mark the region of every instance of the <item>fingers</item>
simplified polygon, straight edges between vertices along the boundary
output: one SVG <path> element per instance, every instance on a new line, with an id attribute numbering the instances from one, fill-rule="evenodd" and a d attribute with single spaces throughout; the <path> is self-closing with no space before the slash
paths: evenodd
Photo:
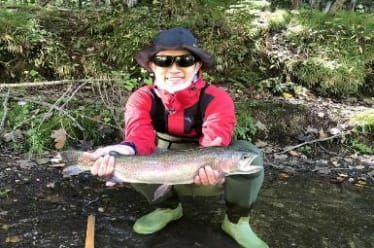
<path id="1" fill-rule="evenodd" d="M 216 170 L 214 170 L 209 166 L 205 166 L 207 167 L 200 168 L 198 172 L 198 175 L 194 178 L 194 182 L 195 184 L 204 185 L 211 185 L 222 184 L 224 181 L 224 177 L 222 177 L 220 173 Z"/>
<path id="2" fill-rule="evenodd" d="M 115 159 L 114 157 L 109 155 L 104 155 L 106 156 L 101 157 L 95 161 L 94 165 L 91 168 L 91 174 L 96 175 L 100 177 L 108 177 L 112 176 L 114 169 Z"/>
<path id="3" fill-rule="evenodd" d="M 81 156 L 85 159 L 91 160 L 93 161 L 97 160 L 102 157 L 108 154 L 110 153 L 108 152 L 114 151 L 124 155 L 134 155 L 135 153 L 134 149 L 132 147 L 125 145 L 110 145 L 112 146 L 108 146 L 101 148 L 99 148 L 93 152 L 86 152 Z"/>
<path id="4" fill-rule="evenodd" d="M 211 138 L 206 138 L 202 140 L 201 145 L 201 146 L 206 147 L 217 146 L 221 146 L 222 144 L 222 139 L 221 137 L 217 137 L 213 140 L 209 139 Z"/>
<path id="5" fill-rule="evenodd" d="M 114 170 L 115 166 L 115 158 L 109 155 L 109 152 L 114 151 L 124 155 L 132 155 L 136 153 L 133 148 L 129 146 L 125 145 L 113 145 L 101 148 L 100 148 L 91 153 L 87 152 L 82 155 L 82 159 L 87 159 L 95 162 L 91 168 L 91 174 L 96 175 L 104 179 L 110 179 L 113 175 Z M 107 180 L 106 185 L 109 186 L 114 186 L 116 183 Z"/>

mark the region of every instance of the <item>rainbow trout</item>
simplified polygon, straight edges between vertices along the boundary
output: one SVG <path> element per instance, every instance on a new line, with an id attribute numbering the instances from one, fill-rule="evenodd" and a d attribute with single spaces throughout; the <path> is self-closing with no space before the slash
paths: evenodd
<path id="1" fill-rule="evenodd" d="M 136 156 L 130 155 L 121 155 L 115 152 L 110 153 L 116 157 L 114 172 L 111 181 L 118 183 L 135 183 L 158 184 L 162 185 L 155 194 L 155 199 L 161 196 L 169 189 L 170 185 L 181 184 L 191 184 L 198 173 L 199 169 L 206 166 L 210 166 L 215 170 L 219 171 L 223 176 L 242 174 L 253 174 L 263 170 L 263 167 L 258 165 L 252 165 L 253 160 L 259 155 L 250 152 L 220 147 L 214 147 L 210 148 L 200 148 L 177 151 L 170 151 L 148 155 L 140 155 Z M 86 171 L 90 171 L 93 161 L 85 160 L 81 158 L 82 152 L 75 151 L 70 153 L 69 151 L 62 154 L 62 158 L 67 166 L 63 171 L 64 176 L 72 176 Z"/>

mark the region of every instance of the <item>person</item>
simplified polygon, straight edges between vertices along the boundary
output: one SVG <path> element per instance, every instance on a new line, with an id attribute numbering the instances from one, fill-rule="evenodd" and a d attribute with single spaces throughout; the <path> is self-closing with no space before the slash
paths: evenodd
<path id="1" fill-rule="evenodd" d="M 134 56 L 138 64 L 154 74 L 154 81 L 152 85 L 141 87 L 131 94 L 126 104 L 125 111 L 125 134 L 123 140 L 120 144 L 105 146 L 83 156 L 95 161 L 91 170 L 92 174 L 108 179 L 113 174 L 115 157 L 109 155 L 110 151 L 128 155 L 144 155 L 153 153 L 158 148 L 178 149 L 193 143 L 202 147 L 219 146 L 229 146 L 232 142 L 233 133 L 236 123 L 234 103 L 229 94 L 221 88 L 216 86 L 207 84 L 203 78 L 203 71 L 214 66 L 214 56 L 198 46 L 197 40 L 191 32 L 185 28 L 177 27 L 160 32 L 150 44 L 142 49 Z M 140 218 L 134 223 L 133 230 L 139 234 L 152 234 L 162 229 L 169 223 L 177 220 L 183 216 L 183 209 L 178 197 L 183 194 L 206 195 L 223 192 L 226 205 L 226 211 L 221 228 L 238 243 L 244 247 L 258 248 L 269 247 L 253 231 L 249 223 L 249 213 L 255 202 L 263 181 L 264 175 L 263 170 L 254 175 L 241 175 L 229 176 L 223 179 L 217 171 L 208 166 L 200 169 L 194 180 L 194 184 L 188 185 L 175 185 L 173 189 L 157 200 L 153 200 L 153 194 L 159 185 L 143 184 L 132 184 L 133 188 L 145 196 L 150 203 L 154 206 L 154 210 Z M 262 153 L 253 145 L 247 142 L 245 148 L 260 155 L 254 162 L 262 165 Z"/>

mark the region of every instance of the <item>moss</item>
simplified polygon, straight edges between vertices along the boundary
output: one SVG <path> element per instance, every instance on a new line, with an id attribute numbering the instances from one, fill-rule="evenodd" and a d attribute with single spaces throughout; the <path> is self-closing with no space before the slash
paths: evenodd
<path id="1" fill-rule="evenodd" d="M 364 130 L 364 131 L 374 133 L 374 110 L 372 109 L 364 111 L 363 111 L 359 113 L 355 113 L 355 114 L 351 116 L 350 120 L 350 124 L 355 127 Z"/>
<path id="2" fill-rule="evenodd" d="M 292 74 L 304 83 L 307 87 L 317 90 L 319 94 L 323 95 L 346 96 L 353 95 L 357 93 L 359 89 L 363 84 L 365 79 L 365 74 L 364 67 L 355 61 L 348 61 L 330 60 L 326 58 L 318 57 L 311 57 L 302 62 L 294 64 L 292 70 Z"/>
<path id="3" fill-rule="evenodd" d="M 363 15 L 355 13 L 342 11 L 334 18 L 321 12 L 313 11 L 300 11 L 290 23 L 290 29 L 285 33 L 288 40 L 298 45 L 300 49 L 307 51 L 307 58 L 301 61 L 294 61 L 291 74 L 299 81 L 313 89 L 317 89 L 319 93 L 341 97 L 352 95 L 356 95 L 364 84 L 366 75 L 369 73 L 367 64 L 374 59 L 374 34 L 372 31 L 374 28 L 374 14 L 367 14 Z"/>

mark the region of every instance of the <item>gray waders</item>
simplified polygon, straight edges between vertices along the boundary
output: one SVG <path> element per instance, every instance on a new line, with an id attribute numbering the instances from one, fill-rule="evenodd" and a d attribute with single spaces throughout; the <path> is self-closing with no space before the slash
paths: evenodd
<path id="1" fill-rule="evenodd" d="M 202 186 L 193 184 L 183 185 L 174 185 L 169 192 L 155 201 L 152 201 L 154 192 L 161 185 L 147 184 L 132 184 L 132 187 L 137 191 L 146 197 L 150 204 L 154 205 L 159 208 L 175 208 L 179 202 L 179 196 L 215 196 L 223 193 L 225 202 L 227 207 L 227 213 L 230 221 L 236 223 L 240 217 L 248 216 L 251 209 L 256 201 L 259 192 L 263 182 L 264 176 L 264 170 L 260 172 L 252 175 L 235 175 L 226 177 L 225 183 L 223 185 L 211 186 Z M 159 149 L 164 149 L 177 150 L 196 147 L 198 144 L 196 139 L 190 139 L 175 137 L 165 134 L 157 133 L 158 141 L 157 145 Z M 233 141 L 232 146 L 241 150 L 249 151 L 260 155 L 254 160 L 253 164 L 259 165 L 263 165 L 263 154 L 258 148 L 249 142 L 245 141 Z"/>

